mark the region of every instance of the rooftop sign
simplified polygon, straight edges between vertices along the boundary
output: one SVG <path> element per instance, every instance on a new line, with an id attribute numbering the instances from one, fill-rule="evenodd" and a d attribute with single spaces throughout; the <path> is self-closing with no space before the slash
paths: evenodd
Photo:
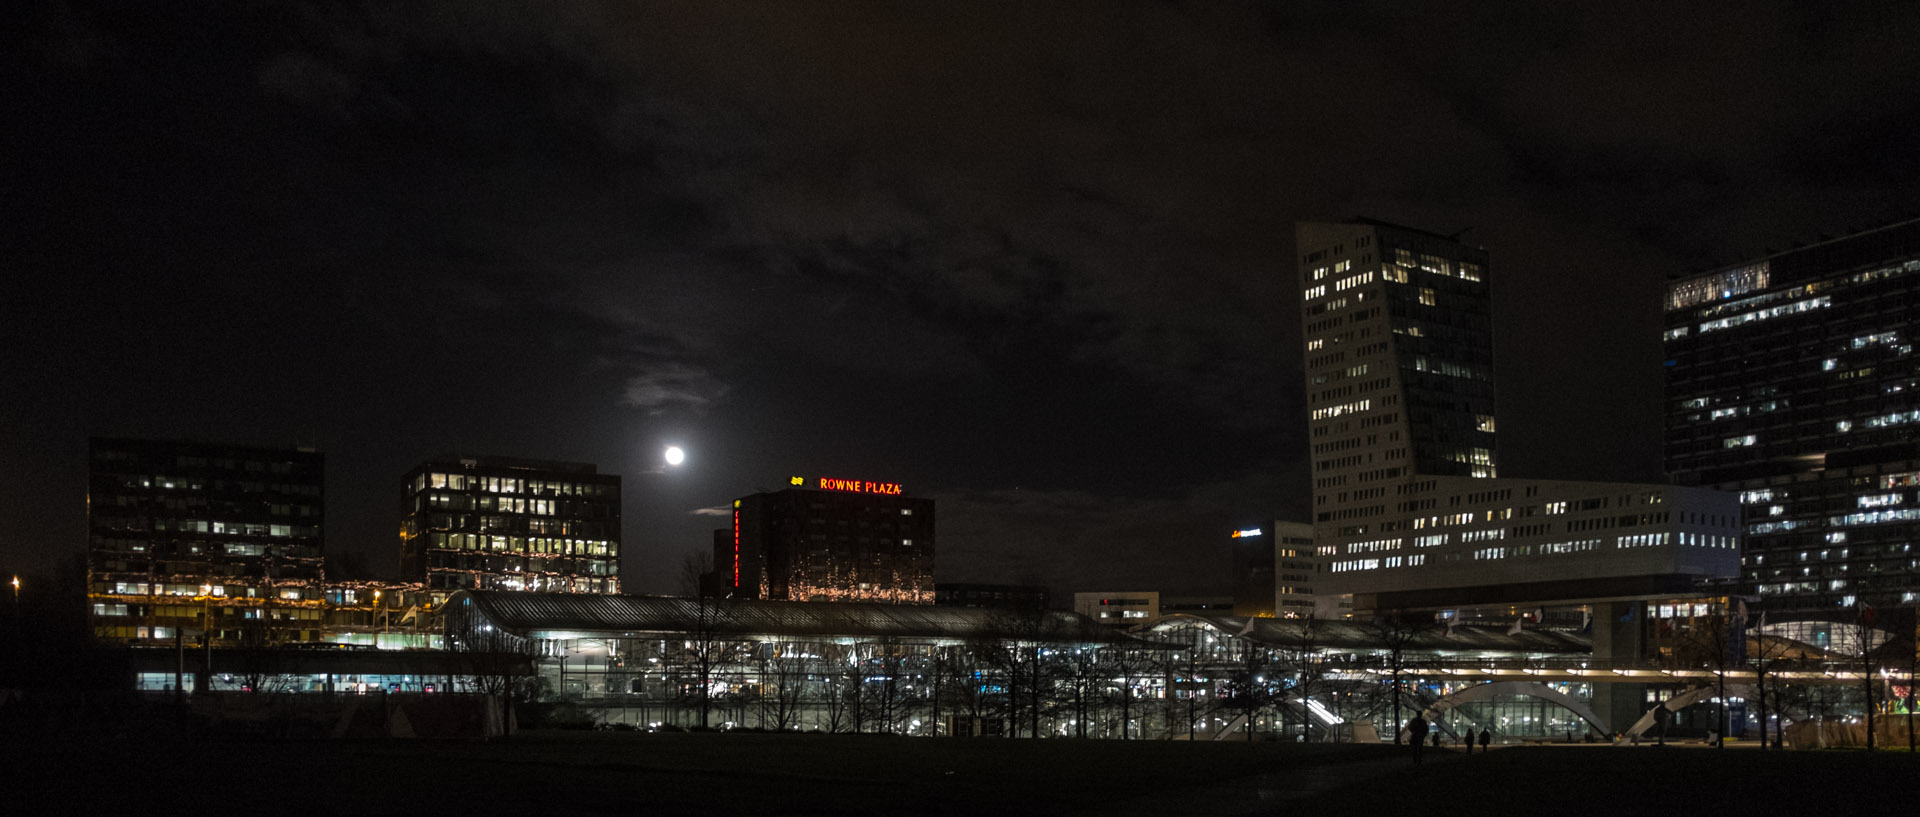
<path id="1" fill-rule="evenodd" d="M 821 490 L 844 492 L 891 495 L 903 494 L 903 488 L 897 483 L 829 478 L 819 478 L 814 481 L 814 487 Z M 790 484 L 797 487 L 804 487 L 809 483 L 806 478 L 795 476 L 790 478 Z"/>

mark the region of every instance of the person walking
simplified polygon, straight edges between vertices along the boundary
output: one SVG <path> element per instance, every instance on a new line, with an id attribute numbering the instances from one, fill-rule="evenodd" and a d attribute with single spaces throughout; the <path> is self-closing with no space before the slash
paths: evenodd
<path id="1" fill-rule="evenodd" d="M 1409 734 L 1414 766 L 1422 763 L 1422 755 L 1430 728 L 1430 723 L 1417 711 L 1412 719 L 1407 723 L 1406 728 Z"/>
<path id="2" fill-rule="evenodd" d="M 1490 730 L 1483 728 L 1479 735 L 1478 741 L 1483 754 L 1488 751 L 1491 739 Z"/>
<path id="3" fill-rule="evenodd" d="M 1463 730 L 1459 733 L 1461 736 L 1461 742 L 1469 756 L 1473 753 L 1473 748 L 1476 735 L 1474 730 L 1472 730 L 1470 724 L 1465 724 Z"/>

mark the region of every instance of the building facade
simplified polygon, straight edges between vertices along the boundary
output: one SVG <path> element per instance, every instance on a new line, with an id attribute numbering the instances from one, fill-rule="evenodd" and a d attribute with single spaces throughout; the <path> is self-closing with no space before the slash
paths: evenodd
<path id="1" fill-rule="evenodd" d="M 170 644 L 188 634 L 197 640 L 204 632 L 216 643 L 258 645 L 319 640 L 324 530 L 324 457 L 314 449 L 272 448 L 194 442 L 96 438 L 90 440 L 88 508 L 88 590 L 94 635 L 106 644 Z"/>
<path id="2" fill-rule="evenodd" d="M 405 475 L 402 486 L 401 567 L 404 579 L 422 582 L 430 592 L 469 589 L 586 593 L 618 593 L 620 585 L 621 489 L 620 476 L 598 473 L 595 465 L 520 459 L 446 456 L 428 460 Z"/>
<path id="3" fill-rule="evenodd" d="M 1849 611 L 1859 605 L 1913 605 L 1920 596 L 1920 443 L 1920 358 L 1914 355 L 1920 308 L 1920 220 L 1909 220 L 1671 281 L 1665 293 L 1667 414 L 1666 467 L 1676 482 L 1737 492 L 1746 511 L 1743 585 L 1777 611 Z"/>
<path id="4" fill-rule="evenodd" d="M 1302 617 L 1314 614 L 1315 602 L 1313 590 L 1317 565 L 1311 524 L 1268 520 L 1256 525 L 1246 525 L 1231 531 L 1234 598 L 1232 615 L 1260 617 Z"/>
<path id="5" fill-rule="evenodd" d="M 1340 223 L 1304 223 L 1297 226 L 1316 549 L 1324 569 L 1314 590 L 1326 594 L 1352 594 L 1354 610 L 1514 602 L 1571 600 L 1604 596 L 1651 596 L 1734 571 L 1738 531 L 1735 516 L 1708 492 L 1678 491 L 1662 485 L 1621 485 L 1498 478 L 1490 264 L 1486 251 L 1441 235 L 1365 219 Z M 1578 507 L 1594 516 L 1576 520 L 1561 512 Z"/>
<path id="6" fill-rule="evenodd" d="M 1152 621 L 1160 617 L 1160 594 L 1155 591 L 1118 591 L 1114 592 L 1076 592 L 1074 598 L 1074 611 L 1103 625 L 1127 627 Z"/>
<path id="7" fill-rule="evenodd" d="M 869 601 L 905 604 L 934 604 L 935 512 L 934 500 L 907 496 L 897 483 L 831 478 L 791 478 L 788 490 L 750 495 L 733 501 L 732 526 L 715 534 L 712 572 L 703 576 L 703 592 L 729 598 L 801 601 Z"/>

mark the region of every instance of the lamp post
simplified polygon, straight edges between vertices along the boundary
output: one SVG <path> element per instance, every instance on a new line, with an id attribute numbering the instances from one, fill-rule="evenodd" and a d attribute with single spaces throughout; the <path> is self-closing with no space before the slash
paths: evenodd
<path id="1" fill-rule="evenodd" d="M 202 584 L 200 588 L 203 607 L 201 619 L 204 654 L 204 682 L 197 684 L 196 693 L 211 693 L 212 679 L 212 628 L 213 624 L 210 612 L 210 603 L 212 596 L 211 584 Z"/>

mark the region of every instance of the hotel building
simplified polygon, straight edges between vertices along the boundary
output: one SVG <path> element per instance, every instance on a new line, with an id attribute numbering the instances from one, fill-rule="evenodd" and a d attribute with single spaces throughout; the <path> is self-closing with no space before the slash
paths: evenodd
<path id="1" fill-rule="evenodd" d="M 1770 610 L 1850 614 L 1855 605 L 1912 605 L 1920 595 L 1920 445 L 1920 358 L 1914 355 L 1920 303 L 1920 220 L 1908 220 L 1670 281 L 1666 291 L 1667 469 L 1676 482 L 1736 492 L 1746 511 L 1742 584 L 1765 599 Z"/>
<path id="2" fill-rule="evenodd" d="M 1649 598 L 1683 592 L 1699 579 L 1730 576 L 1737 570 L 1738 512 L 1735 498 L 1699 488 L 1499 478 L 1489 263 L 1486 251 L 1446 236 L 1366 219 L 1298 225 L 1315 537 L 1322 567 L 1314 589 L 1321 594 L 1352 594 L 1355 611 L 1496 604 L 1569 602 L 1597 598 Z"/>
<path id="3" fill-rule="evenodd" d="M 446 456 L 428 460 L 405 475 L 402 486 L 401 569 L 407 580 L 424 582 L 428 590 L 516 590 L 573 593 L 619 593 L 621 521 L 620 476 L 598 473 L 595 465 L 520 459 Z"/>
<path id="4" fill-rule="evenodd" d="M 731 527 L 715 533 L 713 571 L 702 578 L 703 592 L 728 598 L 803 601 L 869 601 L 904 604 L 934 604 L 934 500 L 907 496 L 898 484 L 845 479 L 792 477 L 788 490 L 750 495 L 734 501 Z"/>

